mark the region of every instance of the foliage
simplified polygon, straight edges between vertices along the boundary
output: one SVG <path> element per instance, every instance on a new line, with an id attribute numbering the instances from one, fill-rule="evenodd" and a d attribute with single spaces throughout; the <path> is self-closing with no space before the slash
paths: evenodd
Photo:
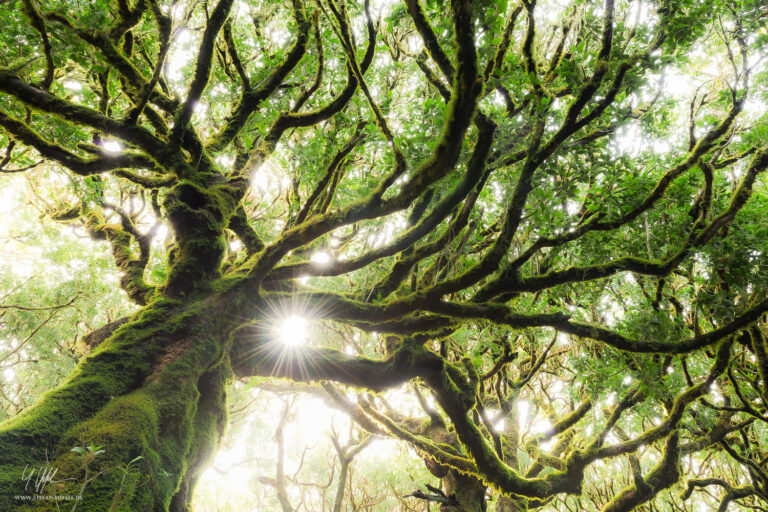
<path id="1" fill-rule="evenodd" d="M 54 510 L 56 501 L 18 499 L 27 466 L 50 465 L 67 478 L 46 484 L 50 492 L 82 496 L 82 510 L 187 510 L 218 449 L 237 446 L 259 477 L 243 479 L 264 507 L 276 510 L 417 510 L 433 502 L 441 511 L 636 510 L 761 509 L 768 503 L 768 308 L 767 185 L 768 13 L 760 1 L 521 0 L 365 2 L 294 0 L 290 2 L 115 0 L 84 2 L 16 0 L 0 7 L 0 166 L 4 209 L 0 357 L 0 509 Z M 335 412 L 312 449 L 303 450 L 297 425 L 320 401 Z M 203 491 L 198 507 L 224 506 Z M 403 453 L 384 453 L 396 441 Z"/>

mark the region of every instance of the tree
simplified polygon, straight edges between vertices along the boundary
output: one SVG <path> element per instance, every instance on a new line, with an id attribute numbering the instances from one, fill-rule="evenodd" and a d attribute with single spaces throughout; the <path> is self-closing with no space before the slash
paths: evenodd
<path id="1" fill-rule="evenodd" d="M 200 473 L 215 452 L 227 423 L 227 385 L 233 377 L 278 377 L 300 382 L 328 381 L 376 392 L 411 381 L 428 413 L 420 422 L 371 396 L 341 403 L 358 419 L 412 444 L 445 486 L 416 497 L 440 501 L 443 510 L 485 510 L 488 487 L 501 511 L 549 506 L 618 512 L 647 504 L 677 508 L 704 490 L 725 510 L 735 500 L 764 509 L 768 500 L 768 365 L 765 207 L 766 131 L 766 12 L 760 1 L 561 2 L 461 0 L 380 6 L 337 0 L 274 2 L 72 2 L 20 0 L 1 7 L 0 123 L 4 173 L 28 173 L 39 186 L 28 194 L 50 222 L 78 226 L 93 239 L 109 245 L 124 293 L 137 307 L 88 334 L 82 344 L 89 353 L 57 387 L 0 425 L 0 503 L 4 510 L 54 510 L 56 501 L 19 499 L 29 468 L 47 464 L 58 472 L 47 493 L 82 496 L 78 510 L 187 510 Z M 287 347 L 276 333 L 287 321 L 294 342 L 304 321 L 314 324 L 310 344 Z M 544 431 L 532 433 L 519 403 L 545 411 L 552 419 Z M 15 313 L 30 305 L 6 304 Z M 632 135 L 647 142 L 631 148 Z"/>

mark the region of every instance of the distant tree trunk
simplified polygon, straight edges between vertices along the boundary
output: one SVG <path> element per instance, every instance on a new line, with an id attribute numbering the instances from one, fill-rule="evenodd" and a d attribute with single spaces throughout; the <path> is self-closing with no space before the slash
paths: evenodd
<path id="1" fill-rule="evenodd" d="M 486 488 L 480 480 L 466 476 L 452 470 L 442 479 L 446 496 L 455 498 L 456 504 L 441 504 L 440 508 L 440 512 L 484 512 L 486 509 Z"/>
<path id="2" fill-rule="evenodd" d="M 433 475 L 441 479 L 443 496 L 439 498 L 448 500 L 439 504 L 439 512 L 484 512 L 487 508 L 486 498 L 487 488 L 485 484 L 477 478 L 465 475 L 428 457 L 423 460 L 427 468 Z M 435 442 L 451 445 L 458 449 L 460 445 L 458 440 L 454 433 L 446 429 L 445 424 L 440 421 L 438 416 L 430 409 L 433 414 L 433 418 L 431 422 L 421 425 L 420 434 L 429 438 Z M 411 429 L 416 430 L 413 424 Z"/>
<path id="3" fill-rule="evenodd" d="M 526 500 L 522 499 L 517 499 L 505 496 L 499 496 L 495 509 L 495 512 L 527 512 L 528 508 Z"/>
<path id="4" fill-rule="evenodd" d="M 516 403 L 510 408 L 509 414 L 505 418 L 505 427 L 502 434 L 510 448 L 504 453 L 504 462 L 515 470 L 519 470 L 519 460 L 517 455 L 517 451 L 520 440 L 520 421 Z M 496 503 L 495 512 L 527 512 L 528 508 L 528 503 L 526 499 L 500 495 Z M 511 395 L 509 399 L 516 402 L 519 396 L 517 392 Z"/>

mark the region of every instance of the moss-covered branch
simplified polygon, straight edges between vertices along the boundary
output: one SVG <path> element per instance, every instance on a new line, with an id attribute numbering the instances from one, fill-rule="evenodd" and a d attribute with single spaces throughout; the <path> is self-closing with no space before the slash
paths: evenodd
<path id="1" fill-rule="evenodd" d="M 221 130 L 211 141 L 207 147 L 207 151 L 214 152 L 224 149 L 234 138 L 243 127 L 254 111 L 268 98 L 275 92 L 283 81 L 296 66 L 305 54 L 312 21 L 305 11 L 305 5 L 299 0 L 293 0 L 294 18 L 296 22 L 298 32 L 296 40 L 288 52 L 284 61 L 272 71 L 266 79 L 256 88 L 246 87 L 239 102 Z"/>
<path id="2" fill-rule="evenodd" d="M 102 173 L 116 169 L 127 167 L 152 169 L 156 166 L 151 159 L 140 153 L 127 151 L 116 155 L 106 154 L 96 157 L 82 157 L 63 147 L 46 139 L 24 122 L 0 112 L 0 124 L 13 139 L 20 143 L 33 148 L 44 158 L 57 162 L 78 175 L 85 176 Z"/>

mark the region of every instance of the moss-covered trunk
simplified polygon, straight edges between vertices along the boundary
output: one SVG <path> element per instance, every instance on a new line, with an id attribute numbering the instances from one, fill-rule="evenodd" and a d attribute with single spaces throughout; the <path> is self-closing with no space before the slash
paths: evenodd
<path id="1" fill-rule="evenodd" d="M 486 512 L 486 487 L 482 482 L 475 478 L 463 475 L 451 469 L 442 480 L 445 494 L 450 498 L 450 502 L 441 504 L 439 508 L 440 512 Z"/>
<path id="2" fill-rule="evenodd" d="M 520 498 L 520 499 L 504 496 L 500 496 L 498 500 L 495 508 L 495 512 L 528 512 L 528 501 L 524 499 Z"/>
<path id="3" fill-rule="evenodd" d="M 165 284 L 139 297 L 149 304 L 127 321 L 115 325 L 116 329 L 85 358 L 63 384 L 40 399 L 37 403 L 0 426 L 0 511 L 74 509 L 85 511 L 181 511 L 187 509 L 196 480 L 218 444 L 226 424 L 226 383 L 230 373 L 228 336 L 243 320 L 233 309 L 232 298 L 215 292 L 225 248 L 224 229 L 243 192 L 243 180 L 230 184 L 217 173 L 200 169 L 193 180 L 185 181 L 167 192 L 162 205 L 174 231 L 175 242 L 168 255 L 169 275 Z M 56 505 L 63 500 L 77 500 L 62 507 Z"/>
<path id="4" fill-rule="evenodd" d="M 226 316 L 212 311 L 212 305 L 221 303 L 209 298 L 187 303 L 158 299 L 121 326 L 86 358 L 63 384 L 43 397 L 35 404 L 0 426 L 0 510 L 58 510 L 71 510 L 77 499 L 76 511 L 180 511 L 186 509 L 195 483 L 205 463 L 215 450 L 226 424 L 226 382 L 230 374 L 226 342 Z"/>

